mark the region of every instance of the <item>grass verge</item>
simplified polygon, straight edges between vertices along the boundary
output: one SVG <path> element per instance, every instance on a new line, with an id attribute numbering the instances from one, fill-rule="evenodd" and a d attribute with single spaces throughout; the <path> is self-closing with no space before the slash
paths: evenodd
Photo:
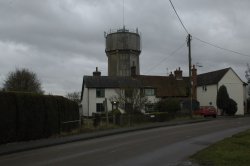
<path id="1" fill-rule="evenodd" d="M 218 142 L 203 150 L 197 153 L 190 157 L 192 161 L 193 161 L 197 163 L 202 166 L 249 166 L 250 164 L 250 130 L 234 135 L 231 137 Z"/>

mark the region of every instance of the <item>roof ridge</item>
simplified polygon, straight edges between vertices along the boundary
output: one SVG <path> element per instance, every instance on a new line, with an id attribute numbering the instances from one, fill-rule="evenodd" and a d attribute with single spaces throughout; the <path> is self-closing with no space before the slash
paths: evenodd
<path id="1" fill-rule="evenodd" d="M 221 69 L 213 71 L 212 71 L 206 73 L 198 74 L 198 76 L 212 73 L 220 72 L 226 70 L 224 71 L 229 70 L 232 68 L 230 67 L 227 68 Z"/>
<path id="2" fill-rule="evenodd" d="M 208 85 L 217 84 L 227 72 L 231 69 L 233 68 L 228 67 L 230 68 L 226 68 L 210 72 L 197 75 L 197 84 L 198 86 L 201 85 L 199 86 L 204 85 Z"/>

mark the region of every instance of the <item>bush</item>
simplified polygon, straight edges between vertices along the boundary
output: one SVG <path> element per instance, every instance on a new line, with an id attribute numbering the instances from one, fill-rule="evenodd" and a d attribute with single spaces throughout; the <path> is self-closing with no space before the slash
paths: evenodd
<path id="1" fill-rule="evenodd" d="M 225 111 L 227 112 L 225 113 L 231 116 L 236 114 L 235 113 L 237 112 L 237 104 L 233 99 L 229 98 L 228 100 L 228 104 Z"/>
<path id="2" fill-rule="evenodd" d="M 11 142 L 16 140 L 17 126 L 18 128 L 17 122 L 16 124 L 17 118 L 17 112 L 16 107 L 14 104 L 16 99 L 14 94 L 9 94 L 0 92 L 0 133 L 1 131 L 0 143 L 5 142 Z"/>
<path id="3" fill-rule="evenodd" d="M 155 116 L 151 119 L 153 119 L 153 121 L 159 122 L 163 122 L 169 120 L 171 117 L 168 112 L 155 112 L 151 114 L 151 115 Z"/>
<path id="4" fill-rule="evenodd" d="M 183 101 L 182 99 L 182 103 L 181 101 L 182 106 L 181 110 L 186 112 L 186 113 L 190 114 L 191 103 L 190 99 L 184 99 Z M 192 110 L 195 111 L 193 110 L 198 110 L 200 106 L 200 104 L 197 100 L 193 99 L 192 100 Z"/>
<path id="5" fill-rule="evenodd" d="M 230 98 L 229 97 L 226 86 L 224 85 L 220 86 L 220 87 L 217 93 L 217 95 L 216 104 L 218 108 L 222 110 L 222 116 L 226 111 L 226 110 L 228 107 L 228 103 Z"/>
<path id="6" fill-rule="evenodd" d="M 112 121 L 114 124 L 121 125 L 121 113 L 119 109 L 115 109 L 110 112 L 111 113 Z"/>
<path id="7" fill-rule="evenodd" d="M 62 122 L 68 121 L 79 120 L 79 115 L 78 104 L 62 97 L 58 96 L 46 96 L 37 94 L 27 93 L 4 92 L 0 92 L 0 133 L 1 131 L 0 144 L 4 143 L 16 141 L 23 141 L 35 139 L 45 138 L 56 134 L 60 134 L 60 131 L 71 130 L 77 127 L 78 123 L 71 123 L 67 124 L 67 128 L 62 130 L 61 129 Z"/>
<path id="8" fill-rule="evenodd" d="M 93 122 L 93 126 L 96 127 L 100 125 L 102 115 L 97 113 L 93 113 L 93 118 L 94 116 Z"/>
<path id="9" fill-rule="evenodd" d="M 250 113 L 250 98 L 247 99 L 247 105 L 246 103 L 247 109 L 247 113 Z"/>
<path id="10" fill-rule="evenodd" d="M 40 95 L 20 93 L 16 93 L 16 105 L 15 103 L 17 110 L 17 130 L 17 141 L 28 140 L 42 138 L 44 137 L 45 129 L 44 124 L 46 123 L 45 116 L 44 104 L 42 96 Z"/>
<path id="11" fill-rule="evenodd" d="M 166 112 L 170 115 L 174 116 L 176 113 L 176 112 L 180 110 L 180 105 L 179 100 L 175 99 L 164 99 L 166 100 L 161 100 L 157 103 L 156 107 L 159 112 Z"/>
<path id="12" fill-rule="evenodd" d="M 44 105 L 44 109 L 48 111 L 45 111 L 45 118 L 47 123 L 44 125 L 46 129 L 45 136 L 46 137 L 47 137 L 56 133 L 60 134 L 61 123 L 58 108 L 59 107 L 57 102 L 57 98 L 56 98 L 53 96 L 46 96 L 48 97 L 44 98 L 44 103 L 47 103 L 45 104 Z"/>

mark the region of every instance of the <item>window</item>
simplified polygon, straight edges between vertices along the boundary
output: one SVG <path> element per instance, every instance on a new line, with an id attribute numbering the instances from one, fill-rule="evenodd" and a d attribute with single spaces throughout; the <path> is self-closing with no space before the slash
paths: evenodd
<path id="1" fill-rule="evenodd" d="M 105 97 L 105 89 L 101 88 L 97 89 L 96 90 L 96 97 L 99 98 Z"/>
<path id="2" fill-rule="evenodd" d="M 104 112 L 104 108 L 103 103 L 96 103 L 96 112 Z"/>
<path id="3" fill-rule="evenodd" d="M 149 104 L 145 105 L 145 112 L 148 113 L 155 111 L 154 110 L 154 105 L 152 104 Z"/>
<path id="4" fill-rule="evenodd" d="M 145 96 L 154 96 L 155 94 L 155 89 L 145 89 Z"/>
<path id="5" fill-rule="evenodd" d="M 126 98 L 130 98 L 133 97 L 133 92 L 136 90 L 134 89 L 126 89 L 125 92 L 125 96 Z"/>
<path id="6" fill-rule="evenodd" d="M 203 91 L 207 91 L 207 89 L 206 85 L 203 85 L 202 87 Z"/>

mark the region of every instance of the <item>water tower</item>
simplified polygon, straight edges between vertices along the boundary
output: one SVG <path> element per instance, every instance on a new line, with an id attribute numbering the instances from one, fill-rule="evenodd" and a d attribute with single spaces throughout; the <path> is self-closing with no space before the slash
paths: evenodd
<path id="1" fill-rule="evenodd" d="M 140 74 L 140 69 L 139 56 L 141 52 L 140 37 L 138 30 L 134 31 L 130 31 L 126 29 L 125 28 L 114 31 L 111 31 L 107 34 L 105 34 L 106 42 L 106 47 L 105 51 L 108 58 L 108 76 L 131 76 L 131 67 L 134 67 L 136 76 Z"/>

